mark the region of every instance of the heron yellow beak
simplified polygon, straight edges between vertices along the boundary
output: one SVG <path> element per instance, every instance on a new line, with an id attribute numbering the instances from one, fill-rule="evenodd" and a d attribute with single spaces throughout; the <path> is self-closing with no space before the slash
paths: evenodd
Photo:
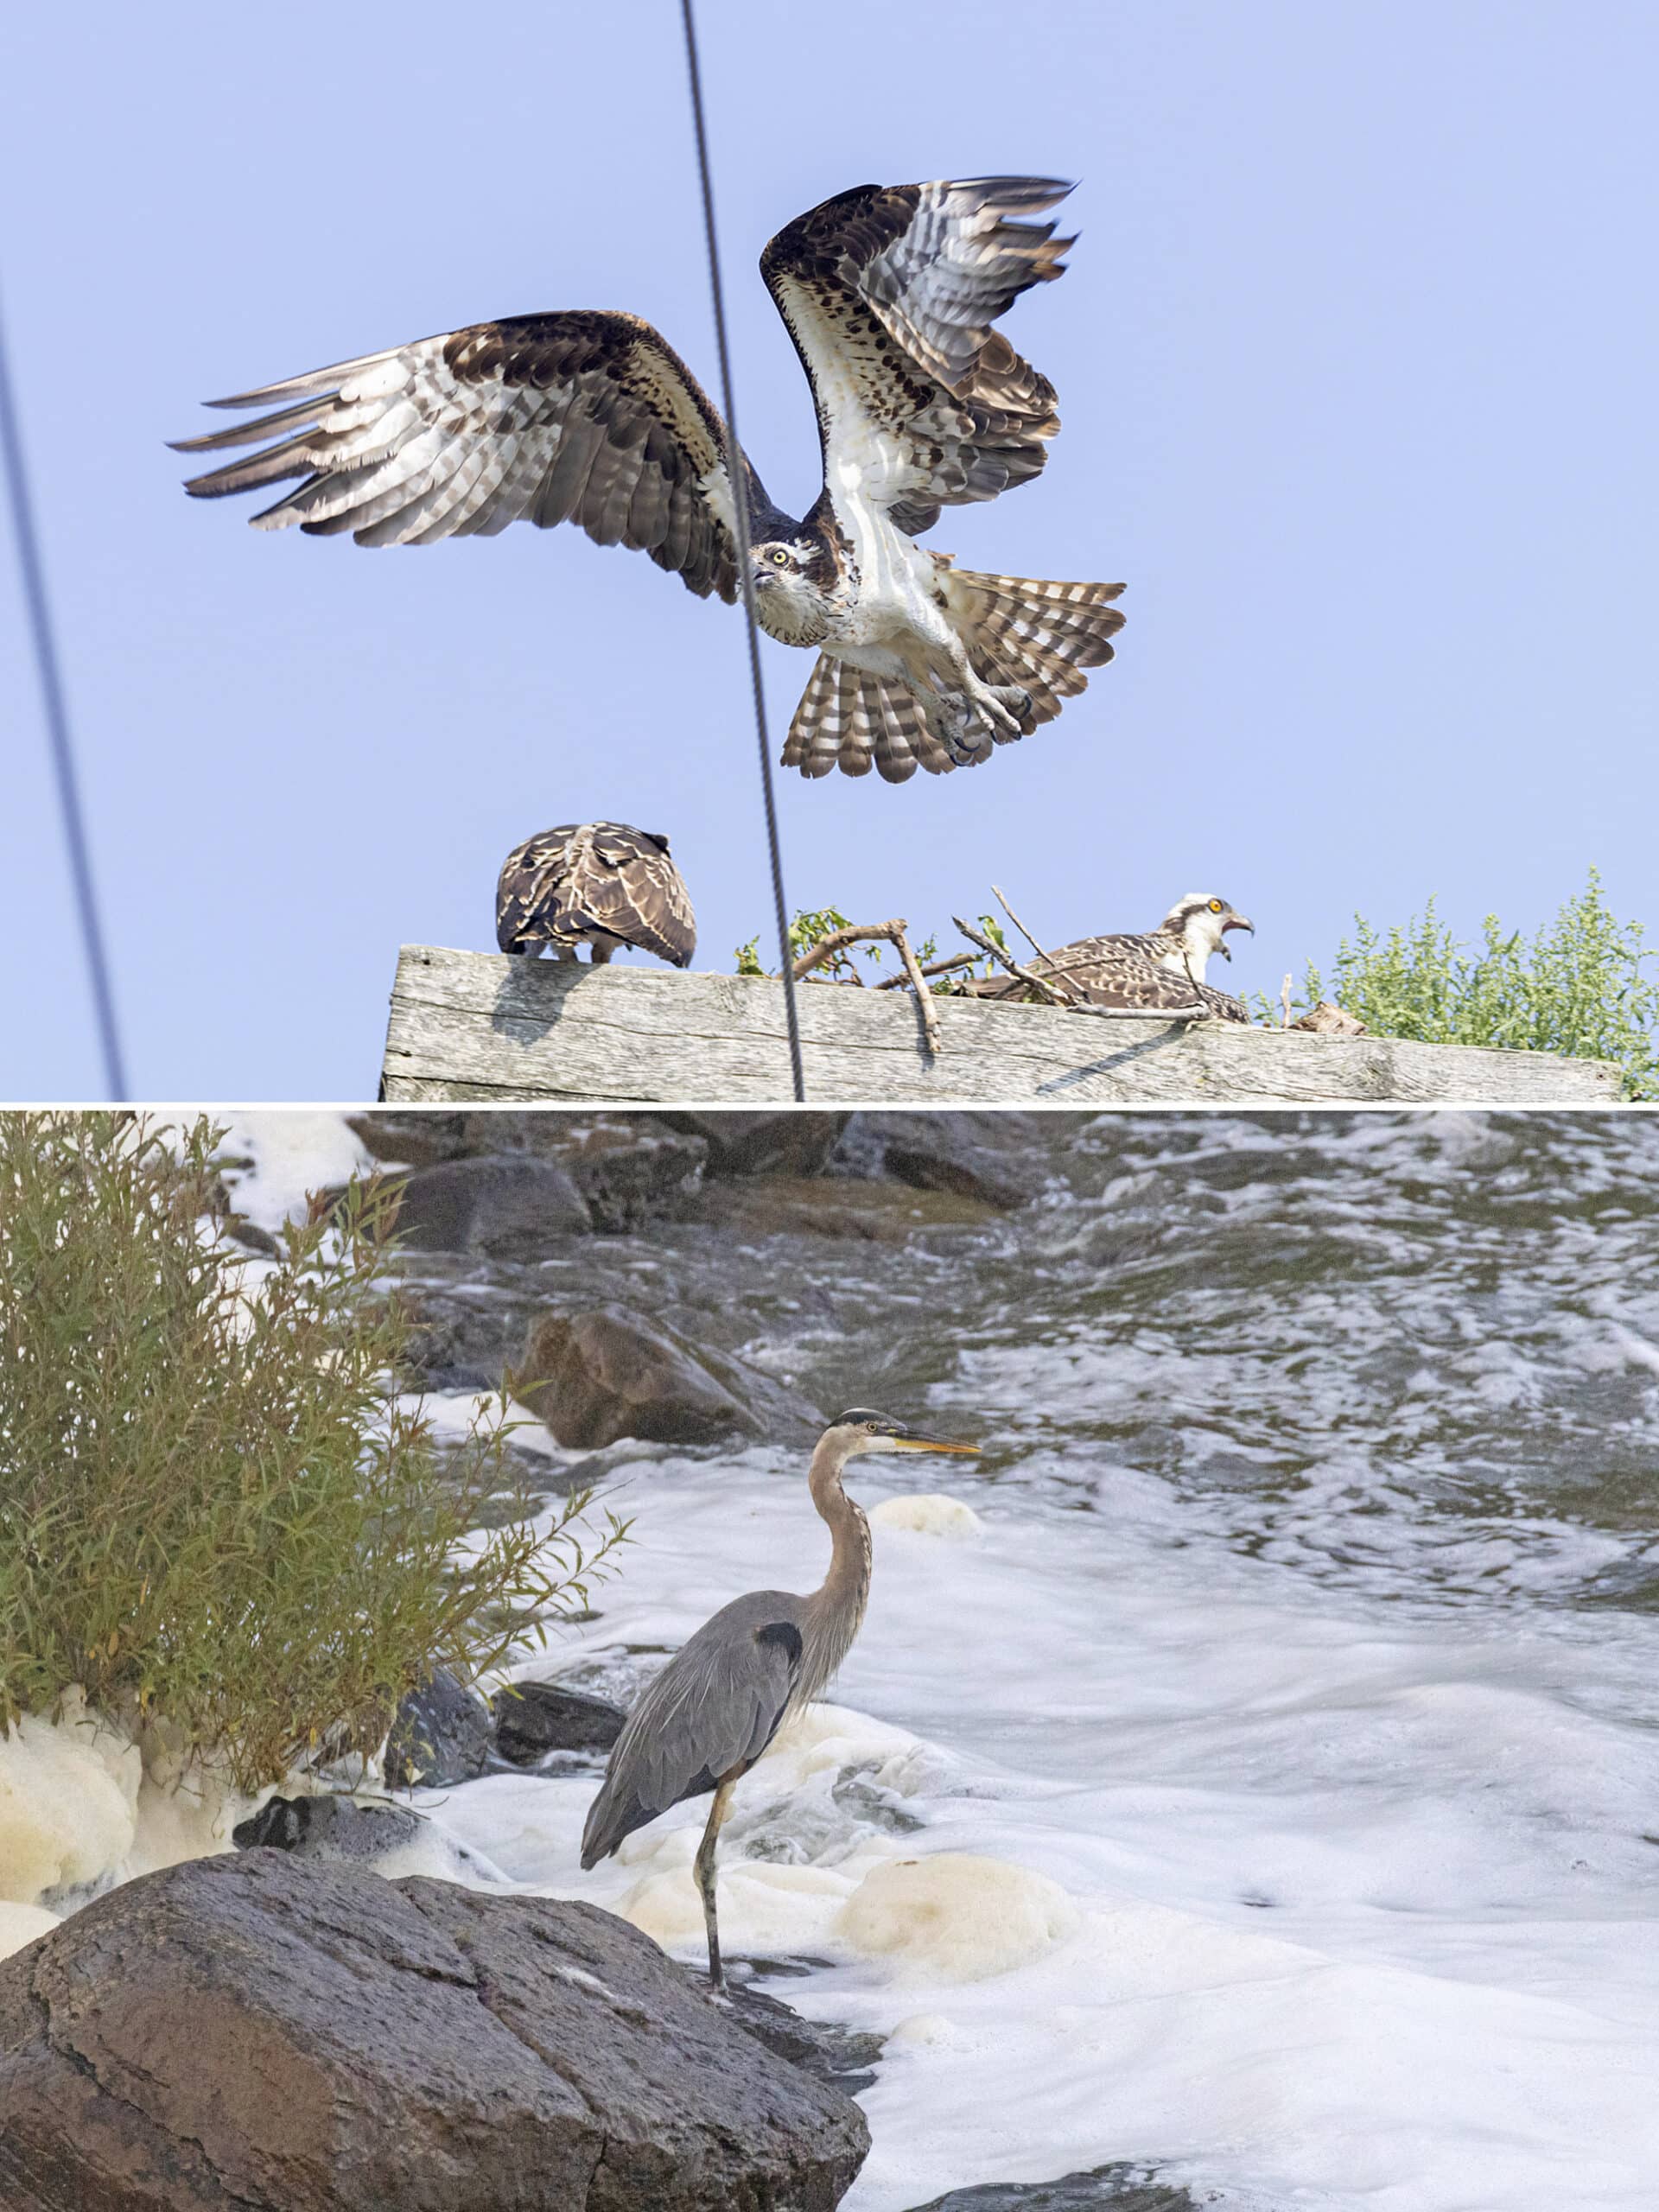
<path id="1" fill-rule="evenodd" d="M 978 1456 L 982 1448 L 976 1444 L 914 1436 L 883 1438 L 881 1448 L 887 1451 L 926 1452 L 969 1456 Z"/>

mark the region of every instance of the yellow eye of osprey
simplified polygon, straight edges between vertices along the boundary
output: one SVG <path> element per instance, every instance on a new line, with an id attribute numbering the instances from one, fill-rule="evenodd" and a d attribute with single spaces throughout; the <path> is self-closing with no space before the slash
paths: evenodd
<path id="1" fill-rule="evenodd" d="M 1213 899 L 1209 902 L 1210 909 L 1212 912 L 1218 913 L 1222 911 L 1222 906 L 1219 900 Z"/>
<path id="2" fill-rule="evenodd" d="M 781 548 L 772 550 L 769 556 L 773 564 L 782 567 L 789 565 L 790 557 L 786 550 Z"/>

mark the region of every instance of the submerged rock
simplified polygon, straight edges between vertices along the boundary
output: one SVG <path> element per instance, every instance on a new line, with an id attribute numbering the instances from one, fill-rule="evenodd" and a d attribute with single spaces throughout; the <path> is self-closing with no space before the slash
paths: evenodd
<path id="1" fill-rule="evenodd" d="M 1046 1137 L 1033 1116 L 1027 1113 L 871 1111 L 854 1115 L 836 1150 L 835 1164 L 847 1173 L 861 1175 L 883 1174 L 918 1189 L 948 1193 L 1002 1211 L 1015 1209 L 1037 1195 L 1052 1173 Z"/>
<path id="2" fill-rule="evenodd" d="M 609 1305 L 570 1315 L 544 1315 L 531 1325 L 512 1386 L 515 1397 L 544 1422 L 561 1446 L 597 1449 L 626 1437 L 693 1445 L 712 1444 L 734 1435 L 772 1440 L 798 1440 L 816 1434 L 823 1423 L 817 1410 L 781 1383 L 734 1356 L 696 1346 L 671 1330 L 618 1306 Z"/>
<path id="3" fill-rule="evenodd" d="M 849 1177 L 779 1177 L 711 1184 L 699 1194 L 694 1217 L 699 1223 L 733 1233 L 747 1241 L 775 1235 L 824 1236 L 897 1245 L 909 1244 L 923 1232 L 976 1227 L 995 1217 L 999 1209 L 958 1193 L 924 1190 L 889 1181 L 855 1180 Z"/>
<path id="4" fill-rule="evenodd" d="M 726 2005 L 729 2016 L 774 2054 L 851 2096 L 873 2084 L 885 2039 L 874 2032 L 849 2029 L 838 2023 L 811 2021 L 743 1978 L 746 1964 L 767 1973 L 806 1973 L 806 1962 L 733 1961 L 730 1965 Z M 688 1968 L 705 1991 L 708 1986 L 701 1968 Z"/>
<path id="5" fill-rule="evenodd" d="M 678 1132 L 702 1138 L 709 1147 L 707 1173 L 712 1177 L 723 1178 L 773 1174 L 811 1175 L 823 1168 L 849 1117 L 846 1112 L 791 1109 L 779 1111 L 660 1111 L 657 1118 Z"/>
<path id="6" fill-rule="evenodd" d="M 484 1773 L 492 1747 L 491 1714 L 483 1700 L 442 1668 L 402 1700 L 388 1738 L 385 1764 L 385 1778 L 395 1787 L 448 1787 Z"/>
<path id="7" fill-rule="evenodd" d="M 957 2190 L 914 2209 L 914 2212 L 1198 2212 L 1199 2202 L 1185 2190 L 1161 2183 L 1143 2168 L 1116 2163 L 1046 2182 L 1028 2183 L 997 2183 Z"/>
<path id="8" fill-rule="evenodd" d="M 607 1751 L 620 1733 L 626 1716 L 620 1707 L 600 1697 L 557 1684 L 526 1681 L 505 1686 L 496 1693 L 489 1708 L 494 1726 L 495 1746 L 501 1758 L 517 1765 L 531 1765 L 554 1752 Z"/>
<path id="9" fill-rule="evenodd" d="M 586 1904 L 480 1894 L 442 1882 L 378 1878 L 265 1851 L 190 1862 L 125 1885 L 0 1966 L 0 2203 L 106 2212 L 227 2212 L 238 2205 L 303 2212 L 830 2212 L 858 2172 L 870 2142 L 862 2113 L 845 2095 L 773 2054 L 690 1986 L 683 1973 L 627 1923 Z"/>

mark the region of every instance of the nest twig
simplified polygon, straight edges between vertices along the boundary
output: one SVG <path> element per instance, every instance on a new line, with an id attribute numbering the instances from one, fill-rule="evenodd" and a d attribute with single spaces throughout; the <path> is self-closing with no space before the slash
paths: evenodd
<path id="1" fill-rule="evenodd" d="M 954 925 L 962 933 L 1017 979 L 1033 989 L 1045 1001 L 1063 1007 L 1070 1007 L 1074 1002 L 1069 995 L 1057 989 L 1043 978 L 1014 960 L 1006 949 L 998 945 L 990 937 L 969 925 L 959 917 L 953 917 Z"/>
<path id="2" fill-rule="evenodd" d="M 1046 957 L 1046 949 L 1017 915 L 999 886 L 992 884 L 993 893 L 1009 920 L 1031 945 L 1034 953 L 1039 957 Z"/>
<path id="3" fill-rule="evenodd" d="M 901 917 L 880 924 L 845 925 L 832 931 L 794 963 L 793 975 L 798 982 L 854 944 L 880 941 L 894 944 L 906 972 L 902 981 L 916 992 L 928 1055 L 937 1059 L 942 1047 L 936 1007 L 907 936 L 907 921 Z M 854 970 L 852 980 L 862 988 L 863 979 Z M 899 985 L 900 978 L 891 978 L 883 988 Z"/>

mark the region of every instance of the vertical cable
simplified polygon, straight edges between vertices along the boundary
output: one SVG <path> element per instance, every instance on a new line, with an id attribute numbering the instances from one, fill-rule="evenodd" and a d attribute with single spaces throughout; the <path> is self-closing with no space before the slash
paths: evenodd
<path id="1" fill-rule="evenodd" d="M 27 480 L 21 430 L 10 375 L 3 324 L 0 319 L 0 447 L 3 452 L 12 521 L 60 808 L 108 1092 L 111 1101 L 124 1101 L 127 1092 L 112 995 L 44 577 Z"/>
<path id="2" fill-rule="evenodd" d="M 728 471 L 733 500 L 738 581 L 746 617 L 766 825 L 769 849 L 794 1096 L 798 1103 L 805 1099 L 803 1058 L 768 737 L 751 562 L 746 478 L 737 425 L 693 6 L 693 0 L 681 0 L 687 60 L 703 210 L 728 448 Z"/>

